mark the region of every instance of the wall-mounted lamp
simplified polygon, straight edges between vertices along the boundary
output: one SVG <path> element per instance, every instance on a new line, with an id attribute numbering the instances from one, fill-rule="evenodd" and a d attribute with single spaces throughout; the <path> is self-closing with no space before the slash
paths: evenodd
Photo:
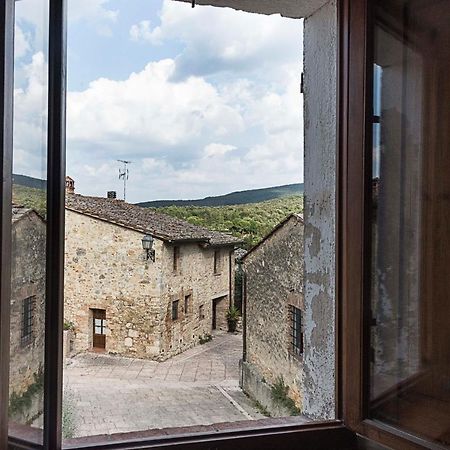
<path id="1" fill-rule="evenodd" d="M 142 246 L 143 248 L 146 252 L 146 259 L 149 260 L 149 259 L 154 262 L 155 260 L 155 251 L 153 248 L 154 238 L 150 235 L 145 235 L 142 239 Z"/>

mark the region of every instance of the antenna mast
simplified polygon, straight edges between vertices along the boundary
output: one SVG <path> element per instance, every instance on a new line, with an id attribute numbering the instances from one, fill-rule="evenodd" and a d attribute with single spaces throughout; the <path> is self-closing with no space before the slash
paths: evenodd
<path id="1" fill-rule="evenodd" d="M 129 169 L 128 171 L 127 165 L 132 163 L 132 161 L 120 160 L 116 160 L 119 162 L 123 163 L 123 169 L 119 168 L 119 180 L 123 178 L 124 187 L 123 200 L 126 201 L 126 184 L 129 177 Z"/>

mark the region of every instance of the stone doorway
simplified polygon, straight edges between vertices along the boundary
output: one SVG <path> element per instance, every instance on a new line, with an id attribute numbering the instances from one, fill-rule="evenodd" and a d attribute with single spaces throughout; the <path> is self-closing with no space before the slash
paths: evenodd
<path id="1" fill-rule="evenodd" d="M 218 329 L 223 330 L 227 330 L 227 325 L 226 314 L 228 307 L 228 296 L 222 296 L 212 299 L 212 329 L 214 330 Z"/>
<path id="2" fill-rule="evenodd" d="M 92 318 L 93 334 L 92 345 L 94 350 L 105 350 L 106 346 L 106 310 L 98 309 L 92 309 Z"/>

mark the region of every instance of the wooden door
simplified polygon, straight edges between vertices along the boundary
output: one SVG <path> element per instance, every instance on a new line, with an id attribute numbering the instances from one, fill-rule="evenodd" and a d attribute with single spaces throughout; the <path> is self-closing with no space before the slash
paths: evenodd
<path id="1" fill-rule="evenodd" d="M 105 349 L 106 341 L 106 332 L 105 334 L 106 326 L 106 310 L 94 309 L 93 312 L 93 349 Z"/>

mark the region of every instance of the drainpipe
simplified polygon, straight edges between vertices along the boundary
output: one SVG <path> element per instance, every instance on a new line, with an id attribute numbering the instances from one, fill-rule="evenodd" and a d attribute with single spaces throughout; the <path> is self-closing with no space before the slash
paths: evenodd
<path id="1" fill-rule="evenodd" d="M 247 278 L 245 270 L 243 270 L 242 277 L 242 304 L 243 326 L 243 359 L 242 357 L 243 362 L 247 362 L 247 333 L 246 328 L 247 322 L 246 317 L 247 319 Z"/>
<path id="2" fill-rule="evenodd" d="M 234 273 L 232 263 L 234 253 L 234 249 L 229 251 L 229 308 L 231 308 L 234 303 L 234 298 L 232 298 L 233 289 L 232 288 L 232 284 L 234 281 Z"/>

